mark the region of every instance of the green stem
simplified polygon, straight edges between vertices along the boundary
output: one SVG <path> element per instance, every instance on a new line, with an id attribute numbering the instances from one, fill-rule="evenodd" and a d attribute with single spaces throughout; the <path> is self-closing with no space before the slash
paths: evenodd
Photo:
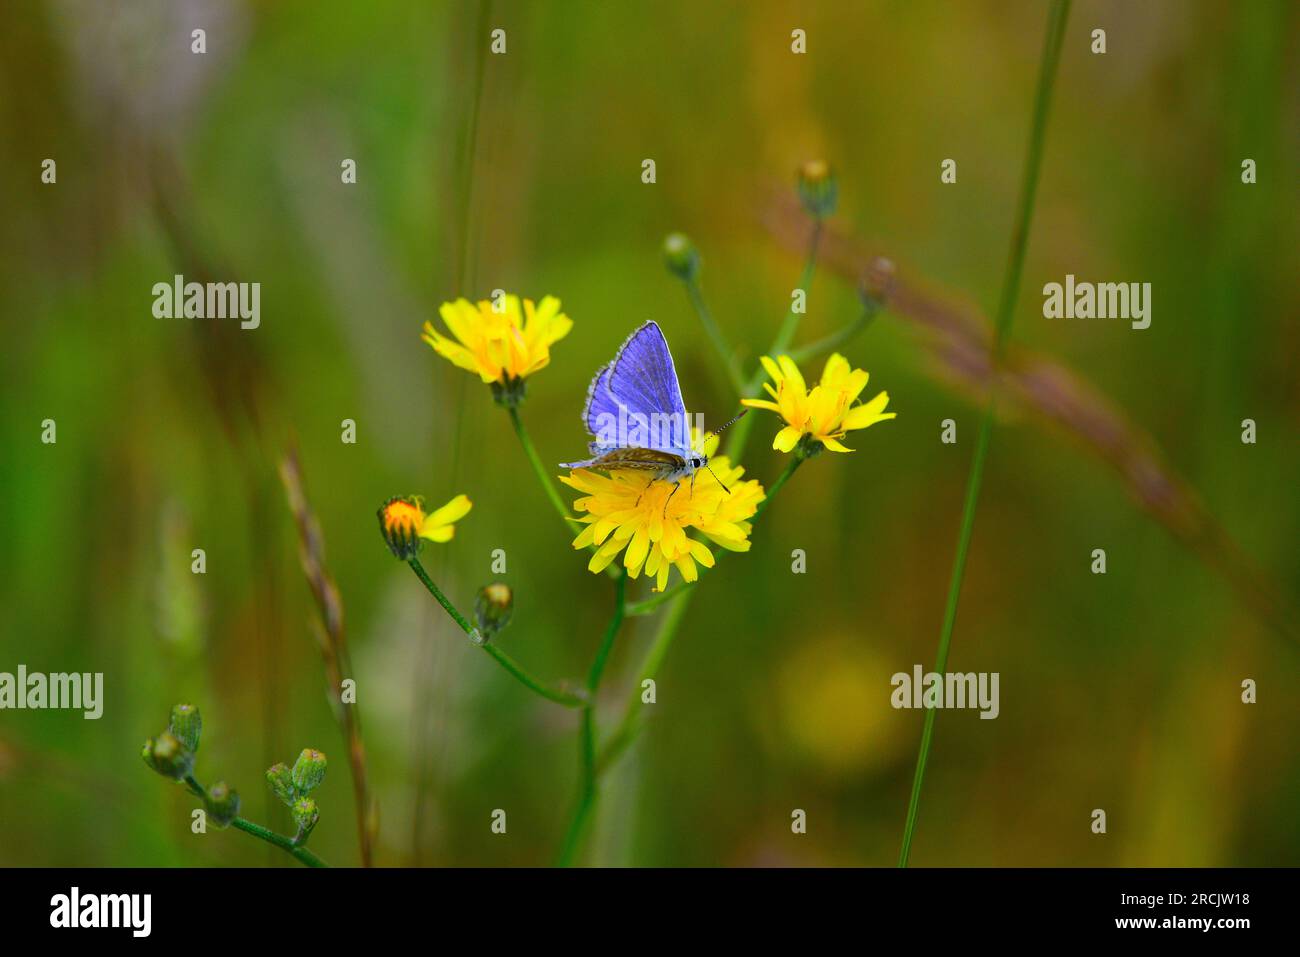
<path id="1" fill-rule="evenodd" d="M 596 764 L 597 774 L 603 773 L 617 760 L 634 740 L 641 730 L 643 707 L 640 700 L 640 691 L 645 681 L 655 678 L 670 648 L 689 605 L 695 589 L 688 589 L 674 595 L 674 600 L 660 623 L 659 629 L 639 668 L 638 675 L 622 717 L 616 729 L 600 752 Z"/>
<path id="2" fill-rule="evenodd" d="M 480 646 L 487 653 L 496 660 L 511 674 L 527 687 L 543 697 L 566 707 L 575 708 L 585 707 L 586 702 L 584 698 L 575 694 L 546 686 L 527 673 L 514 659 L 493 644 L 488 643 Z"/>
<path id="3" fill-rule="evenodd" d="M 474 643 L 478 644 L 482 642 L 482 635 L 458 610 L 431 579 L 417 556 L 413 555 L 408 561 L 409 565 L 426 588 L 458 625 L 470 638 Z"/>
<path id="4" fill-rule="evenodd" d="M 596 725 L 594 710 L 598 689 L 616 637 L 625 615 L 626 571 L 615 580 L 615 608 L 601 644 L 589 670 L 586 687 L 587 699 L 583 709 L 580 732 L 580 782 L 578 803 L 566 834 L 557 862 L 559 866 L 571 866 L 578 851 L 596 801 Z"/>
<path id="5" fill-rule="evenodd" d="M 726 453 L 734 463 L 742 456 L 757 418 L 748 414 L 733 427 L 726 449 Z M 817 218 L 810 238 L 808 252 L 798 288 L 804 290 L 806 308 L 807 295 L 815 270 L 818 250 L 822 233 L 822 220 Z M 795 312 L 792 306 L 779 328 L 777 336 L 767 354 L 774 357 L 786 351 L 797 330 L 801 314 Z M 761 364 L 745 385 L 741 393 L 741 398 L 754 398 L 759 394 L 765 374 Z"/>
<path id="6" fill-rule="evenodd" d="M 729 345 L 707 306 L 698 278 L 691 276 L 683 280 L 690 301 L 698 317 L 705 329 L 719 357 L 722 361 L 730 382 L 738 394 L 743 394 L 745 387 L 744 379 L 736 366 L 734 352 Z"/>
<path id="7" fill-rule="evenodd" d="M 774 497 L 803 463 L 811 456 L 802 442 L 794 450 L 786 467 L 769 488 L 764 498 L 757 507 L 751 521 L 756 520 L 765 510 Z"/>
<path id="8" fill-rule="evenodd" d="M 586 704 L 583 698 L 568 692 L 550 687 L 533 677 L 511 657 L 496 647 L 487 643 L 481 632 L 462 615 L 431 579 L 416 555 L 412 556 L 408 563 L 422 583 L 476 646 L 481 648 L 510 674 L 531 690 L 549 700 L 568 707 L 582 707 Z"/>
<path id="9" fill-rule="evenodd" d="M 285 851 L 305 865 L 317 868 L 330 867 L 322 859 L 294 840 L 241 817 L 236 817 L 229 824 L 234 827 L 275 846 Z M 192 793 L 207 803 L 207 790 L 191 775 L 185 778 L 184 782 Z"/>
<path id="10" fill-rule="evenodd" d="M 863 312 L 853 321 L 820 339 L 790 352 L 790 357 L 797 365 L 801 365 L 808 360 L 833 351 L 856 336 L 868 327 L 881 309 L 882 304 L 872 299 L 864 303 Z"/>
<path id="11" fill-rule="evenodd" d="M 823 224 L 821 218 L 816 218 L 810 239 L 808 254 L 798 287 L 805 293 L 805 309 L 810 286 L 813 278 Z M 795 311 L 792 305 L 783 322 L 773 343 L 770 354 L 774 356 L 785 352 L 794 339 L 802 313 Z M 749 387 L 754 391 L 761 383 L 761 368 Z"/>
<path id="12" fill-rule="evenodd" d="M 996 400 L 997 371 L 1014 314 L 1029 234 L 1050 106 L 1051 95 L 1069 11 L 1069 0 L 1054 0 L 1049 14 L 1036 94 L 1026 162 L 1019 199 L 1018 212 L 1000 297 L 992 352 L 993 356 L 989 381 L 990 395 L 984 413 L 968 480 L 956 554 L 951 575 L 944 618 L 934 671 L 943 674 L 946 669 L 983 473 L 989 447 Z M 917 819 L 920 795 L 932 740 L 936 711 L 932 708 L 926 711 L 898 863 L 899 867 L 907 867 Z"/>
<path id="13" fill-rule="evenodd" d="M 508 410 L 514 429 L 527 456 L 552 505 L 566 524 L 578 522 L 570 513 L 569 510 L 531 440 L 525 428 L 515 405 L 508 405 Z"/>
<path id="14" fill-rule="evenodd" d="M 232 826 L 281 848 L 305 865 L 316 868 L 322 868 L 330 866 L 303 845 L 297 844 L 291 839 L 277 833 L 241 817 L 237 817 L 230 822 Z"/>

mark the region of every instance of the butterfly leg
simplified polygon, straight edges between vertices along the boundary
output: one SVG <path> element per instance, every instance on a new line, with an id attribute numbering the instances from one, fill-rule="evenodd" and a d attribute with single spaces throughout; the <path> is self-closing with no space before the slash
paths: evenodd
<path id="1" fill-rule="evenodd" d="M 657 479 L 657 476 L 652 476 L 650 480 L 640 494 L 634 504 L 634 507 L 639 507 L 641 500 Z"/>
<path id="2" fill-rule="evenodd" d="M 666 518 L 669 503 L 680 487 L 681 482 L 675 482 L 673 489 L 665 501 L 663 512 L 663 516 Z"/>

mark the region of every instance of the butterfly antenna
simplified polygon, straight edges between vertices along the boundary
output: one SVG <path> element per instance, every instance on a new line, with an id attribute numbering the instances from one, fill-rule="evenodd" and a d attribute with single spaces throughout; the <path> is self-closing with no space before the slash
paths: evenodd
<path id="1" fill-rule="evenodd" d="M 748 408 L 744 408 L 731 419 L 720 427 L 709 432 L 708 435 L 716 435 L 722 432 L 748 413 L 749 409 Z"/>
<path id="2" fill-rule="evenodd" d="M 704 466 L 723 489 L 729 496 L 731 494 L 730 489 L 723 483 L 721 481 L 707 464 Z"/>

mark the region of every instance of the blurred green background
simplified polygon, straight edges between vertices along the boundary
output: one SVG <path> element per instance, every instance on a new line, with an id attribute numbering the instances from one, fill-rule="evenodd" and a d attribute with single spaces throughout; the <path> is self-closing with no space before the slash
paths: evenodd
<path id="1" fill-rule="evenodd" d="M 336 865 L 358 862 L 354 806 L 277 462 L 294 442 L 345 609 L 385 865 L 547 864 L 554 857 L 576 794 L 576 715 L 532 697 L 468 644 L 376 535 L 375 508 L 394 493 L 475 500 L 453 543 L 426 548 L 425 564 L 463 608 L 491 574 L 491 550 L 505 548 L 517 616 L 499 644 L 545 678 L 582 677 L 610 612 L 610 582 L 585 571 L 487 389 L 434 355 L 418 335 L 441 301 L 496 289 L 559 297 L 576 326 L 532 383 L 523 414 L 547 462 L 583 453 L 579 414 L 588 378 L 637 324 L 655 318 L 672 343 L 688 404 L 716 422 L 736 406 L 706 337 L 658 250 L 667 231 L 689 232 L 704 254 L 704 289 L 725 333 L 752 364 L 784 316 L 802 257 L 763 228 L 763 209 L 805 159 L 824 156 L 840 176 L 838 228 L 882 247 L 915 277 L 992 312 L 1008 246 L 1046 12 L 1039 2 L 698 3 L 84 2 L 8 4 L 0 37 L 0 275 L 4 328 L 0 670 L 104 672 L 103 719 L 56 711 L 0 711 L 0 865 L 298 865 L 237 832 L 190 833 L 191 798 L 145 769 L 137 753 L 177 700 L 197 703 L 206 719 L 198 776 L 232 782 L 250 819 L 290 829 L 261 774 L 309 745 L 332 757 L 312 847 Z M 941 713 L 911 861 L 923 865 L 1274 865 L 1300 862 L 1297 648 L 1256 617 L 1224 580 L 1138 508 L 1109 470 L 1030 418 L 1012 418 L 995 433 L 949 667 L 1001 673 L 1001 717 Z M 1013 340 L 1066 363 L 1148 431 L 1267 580 L 1292 601 L 1300 588 L 1296 250 L 1297 10 L 1293 3 L 1077 2 L 1071 13 Z M 821 456 L 796 475 L 755 530 L 753 550 L 708 571 L 660 677 L 654 717 L 636 747 L 608 778 L 587 860 L 608 865 L 891 865 L 896 860 L 923 713 L 890 708 L 890 674 L 933 661 L 980 406 L 935 376 L 906 321 L 888 312 L 843 351 L 889 393 L 899 418 L 854 436 L 852 456 Z M 262 283 L 261 328 L 152 318 L 152 284 L 204 268 L 217 279 Z M 1152 282 L 1153 325 L 1043 319 L 1039 289 L 1070 271 L 1083 280 Z M 619 637 L 602 694 L 601 726 L 617 719 L 656 620 L 635 618 Z M 853 286 L 823 270 L 813 283 L 802 341 L 833 330 L 856 314 Z M 766 484 L 780 471 L 772 416 L 758 422 L 744 464 Z M 1092 548 L 1108 549 L 1108 575 L 1088 573 Z M 493 28 L 506 30 L 506 55 L 485 55 Z M 1107 809 L 1108 834 L 1090 833 L 1091 809 Z M 1242 679 L 1258 681 L 1259 704 L 1240 703 Z M 508 834 L 488 830 L 493 808 L 508 810 Z M 1257 160 L 1258 184 L 1239 182 L 1243 157 Z M 357 185 L 339 183 L 342 159 L 357 160 Z M 1244 417 L 1258 421 L 1258 445 L 1240 443 Z M 57 185 L 40 184 L 43 158 L 57 159 Z M 791 549 L 807 550 L 808 574 L 791 574 Z M 808 834 L 791 834 L 791 809 L 807 810 Z M 940 420 L 952 417 L 959 443 L 939 443 Z M 190 53 L 190 30 L 206 29 L 207 54 Z M 1108 53 L 1089 52 L 1092 29 L 1107 30 Z M 958 160 L 958 183 L 938 182 L 946 157 Z M 189 573 L 194 547 L 206 549 L 207 574 Z M 57 420 L 57 445 L 40 443 L 43 419 Z M 807 31 L 808 53 L 790 53 L 793 28 Z M 642 159 L 656 159 L 657 183 L 640 182 Z M 357 421 L 357 444 L 339 441 L 344 418 Z"/>

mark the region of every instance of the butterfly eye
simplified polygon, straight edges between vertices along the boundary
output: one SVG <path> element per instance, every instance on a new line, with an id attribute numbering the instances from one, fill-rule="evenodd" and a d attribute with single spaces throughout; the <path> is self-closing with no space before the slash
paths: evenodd
<path id="1" fill-rule="evenodd" d="M 702 460 L 698 457 L 692 458 L 692 466 L 697 468 L 702 465 Z"/>

